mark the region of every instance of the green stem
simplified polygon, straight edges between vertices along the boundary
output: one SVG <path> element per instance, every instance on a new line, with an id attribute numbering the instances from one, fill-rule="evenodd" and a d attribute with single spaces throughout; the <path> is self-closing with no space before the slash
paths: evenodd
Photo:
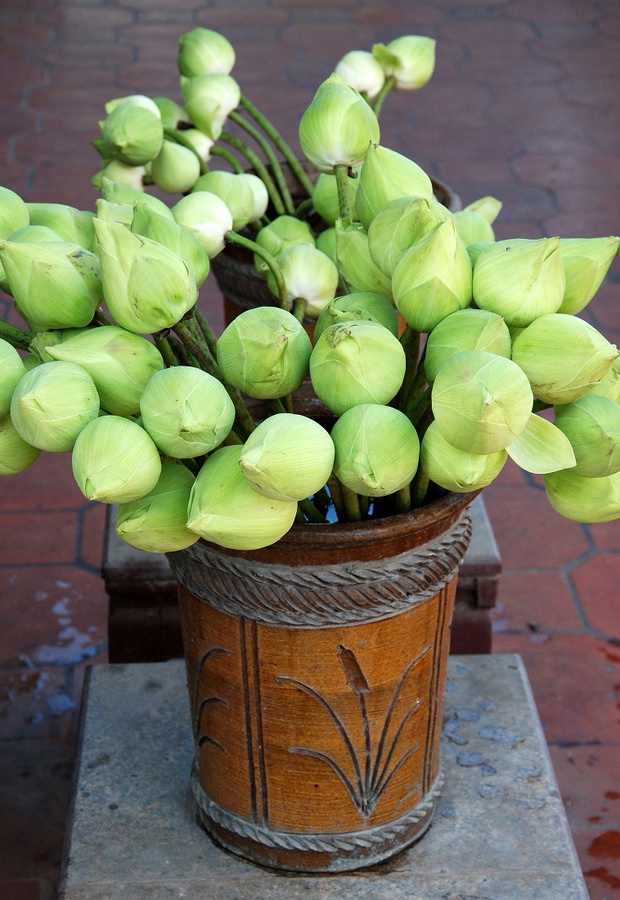
<path id="1" fill-rule="evenodd" d="M 230 230 L 225 236 L 227 242 L 239 245 L 255 253 L 262 258 L 269 267 L 274 277 L 277 289 L 277 295 L 282 309 L 289 310 L 289 302 L 288 295 L 284 278 L 275 258 L 266 250 L 252 240 Z"/>
<path id="2" fill-rule="evenodd" d="M 27 331 L 11 324 L 3 320 L 0 320 L 0 336 L 15 348 L 19 349 L 28 350 L 30 343 L 36 335 L 33 332 Z"/>
<path id="3" fill-rule="evenodd" d="M 420 333 L 407 325 L 400 339 L 400 342 L 405 352 L 406 360 L 406 370 L 403 382 L 399 392 L 399 408 L 403 409 L 406 405 L 413 380 L 415 378 L 419 365 L 419 354 L 421 337 Z"/>
<path id="4" fill-rule="evenodd" d="M 201 174 L 205 174 L 209 169 L 193 144 L 184 136 L 182 131 L 164 126 L 164 136 L 173 142 L 178 144 L 188 149 L 194 153 L 199 162 Z"/>
<path id="5" fill-rule="evenodd" d="M 417 400 L 406 413 L 408 417 L 416 429 L 421 440 L 420 428 L 424 423 L 424 418 L 430 416 L 432 421 L 431 396 L 432 392 L 430 388 L 422 393 Z M 430 421 L 426 423 L 425 431 Z"/>
<path id="6" fill-rule="evenodd" d="M 302 324 L 307 308 L 308 304 L 306 299 L 302 297 L 298 297 L 293 301 L 292 312 L 293 316 Z"/>
<path id="7" fill-rule="evenodd" d="M 276 186 L 267 168 L 258 155 L 241 140 L 228 132 L 222 132 L 220 139 L 229 145 L 234 147 L 245 156 L 254 169 L 256 173 L 263 181 L 267 189 L 272 204 L 277 215 L 283 215 L 285 211 L 284 205 Z"/>
<path id="8" fill-rule="evenodd" d="M 94 320 L 98 325 L 105 326 L 110 326 L 115 325 L 115 322 L 110 318 L 99 308 L 95 311 Z"/>
<path id="9" fill-rule="evenodd" d="M 216 146 L 211 147 L 211 155 L 219 156 L 229 162 L 235 173 L 240 174 L 244 172 L 244 168 L 238 159 L 231 152 L 224 148 Z"/>
<path id="10" fill-rule="evenodd" d="M 378 119 L 380 114 L 383 104 L 388 94 L 395 84 L 395 80 L 394 76 L 388 76 L 372 105 L 373 110 Z"/>
<path id="11" fill-rule="evenodd" d="M 314 209 L 314 204 L 312 198 L 307 198 L 298 204 L 295 210 L 294 215 L 298 218 L 304 220 L 309 213 Z"/>
<path id="12" fill-rule="evenodd" d="M 165 363 L 169 367 L 174 367 L 179 365 L 179 362 L 171 345 L 170 339 L 167 337 L 159 337 L 154 335 L 155 343 L 163 358 Z"/>
<path id="13" fill-rule="evenodd" d="M 420 465 L 411 485 L 411 508 L 416 509 L 423 505 L 427 493 L 430 480 Z"/>
<path id="14" fill-rule="evenodd" d="M 299 501 L 299 506 L 308 520 L 317 523 L 325 523 L 326 519 L 319 511 L 309 498 Z"/>
<path id="15" fill-rule="evenodd" d="M 334 174 L 336 178 L 339 206 L 340 218 L 348 224 L 351 224 L 353 220 L 351 202 L 348 184 L 348 174 L 349 168 L 343 164 L 334 165 Z"/>
<path id="16" fill-rule="evenodd" d="M 397 513 L 401 513 L 408 512 L 411 508 L 412 503 L 411 498 L 411 488 L 409 484 L 407 484 L 394 495 L 396 508 Z"/>
<path id="17" fill-rule="evenodd" d="M 344 521 L 346 517 L 345 515 L 344 502 L 342 491 L 342 484 L 333 472 L 328 479 L 327 485 L 331 499 L 335 509 L 338 521 Z"/>
<path id="18" fill-rule="evenodd" d="M 346 514 L 348 521 L 361 521 L 362 518 L 360 504 L 358 495 L 344 484 L 341 484 L 343 501 Z"/>
<path id="19" fill-rule="evenodd" d="M 216 358 L 217 337 L 207 320 L 200 310 L 196 307 L 194 311 L 196 321 L 199 327 L 213 357 Z"/>
<path id="20" fill-rule="evenodd" d="M 305 171 L 302 165 L 286 142 L 277 130 L 261 112 L 242 94 L 240 104 L 260 126 L 280 151 L 288 163 L 303 189 L 307 192 L 308 196 L 312 196 L 314 188 L 311 180 Z"/>
<path id="21" fill-rule="evenodd" d="M 232 112 L 229 117 L 233 121 L 241 128 L 245 130 L 256 142 L 262 150 L 271 166 L 271 170 L 284 204 L 286 214 L 294 215 L 295 210 L 294 203 L 279 161 L 270 144 L 260 132 L 260 131 L 236 112 Z"/>

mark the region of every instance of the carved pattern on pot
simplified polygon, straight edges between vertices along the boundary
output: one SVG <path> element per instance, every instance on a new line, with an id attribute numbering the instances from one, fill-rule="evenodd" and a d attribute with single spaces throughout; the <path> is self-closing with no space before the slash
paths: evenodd
<path id="1" fill-rule="evenodd" d="M 220 704 L 229 708 L 229 702 L 224 698 L 213 695 L 200 700 L 200 688 L 204 669 L 211 658 L 217 654 L 232 655 L 231 651 L 220 647 L 214 647 L 207 650 L 200 659 L 195 676 L 192 693 L 193 731 L 195 744 L 198 749 L 206 743 L 212 744 L 222 753 L 226 752 L 222 745 L 205 731 L 201 731 L 203 724 L 203 715 L 213 704 Z"/>
<path id="2" fill-rule="evenodd" d="M 329 765 L 345 786 L 356 808 L 364 818 L 370 817 L 395 774 L 406 761 L 420 747 L 417 743 L 407 748 L 401 757 L 392 765 L 400 739 L 407 724 L 423 703 L 418 698 L 404 715 L 394 735 L 390 746 L 386 749 L 386 742 L 394 712 L 404 686 L 410 674 L 417 665 L 432 650 L 429 645 L 408 665 L 399 682 L 387 711 L 373 762 L 373 752 L 370 729 L 370 724 L 365 697 L 371 690 L 355 655 L 351 650 L 339 644 L 338 654 L 348 684 L 357 696 L 362 720 L 364 739 L 364 760 L 360 760 L 345 725 L 336 712 L 320 694 L 308 685 L 286 676 L 276 676 L 276 682 L 283 684 L 289 684 L 313 698 L 326 712 L 342 739 L 352 766 L 352 779 L 335 760 L 320 750 L 297 747 L 289 749 L 291 753 L 313 757 Z M 382 754 L 387 750 L 384 760 Z"/>

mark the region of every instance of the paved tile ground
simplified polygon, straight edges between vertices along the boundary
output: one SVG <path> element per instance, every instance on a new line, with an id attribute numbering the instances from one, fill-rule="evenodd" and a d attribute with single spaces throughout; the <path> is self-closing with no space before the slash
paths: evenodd
<path id="1" fill-rule="evenodd" d="M 451 184 L 466 203 L 491 192 L 505 203 L 497 227 L 497 237 L 589 236 L 619 233 L 620 117 L 617 88 L 620 71 L 620 8 L 600 0 L 468 0 L 429 0 L 408 4 L 362 0 L 191 0 L 185 4 L 175 0 L 1 0 L 0 5 L 0 182 L 31 200 L 63 202 L 92 210 L 96 194 L 88 182 L 99 162 L 90 142 L 107 99 L 136 91 L 179 98 L 175 65 L 177 37 L 198 24 L 224 31 L 239 54 L 235 74 L 245 91 L 295 143 L 298 116 L 343 52 L 410 32 L 438 38 L 437 68 L 431 84 L 415 95 L 391 95 L 382 115 L 383 143 L 413 156 L 426 170 Z M 84 500 L 73 483 L 67 457 L 43 455 L 28 473 L 0 484 L 0 896 L 9 900 L 51 900 L 55 896 L 76 728 L 76 713 L 84 665 L 106 658 L 106 599 L 99 574 L 104 510 Z M 484 494 L 505 566 L 495 618 L 494 650 L 521 652 L 529 673 L 583 867 L 593 900 L 620 898 L 620 603 L 620 523 L 586 527 L 562 520 L 547 506 L 540 481 L 509 466 Z M 620 269 L 616 263 L 586 316 L 614 342 L 620 340 Z M 210 278 L 201 299 L 217 330 L 221 325 L 220 297 Z"/>

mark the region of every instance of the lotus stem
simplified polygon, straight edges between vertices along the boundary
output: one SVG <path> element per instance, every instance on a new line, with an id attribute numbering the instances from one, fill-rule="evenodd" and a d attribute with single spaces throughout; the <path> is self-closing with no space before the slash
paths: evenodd
<path id="1" fill-rule="evenodd" d="M 217 341 L 217 337 L 207 320 L 200 310 L 196 306 L 194 311 L 196 322 L 197 322 L 204 337 L 211 353 L 215 358 Z"/>
<path id="2" fill-rule="evenodd" d="M 341 521 L 345 520 L 345 516 L 344 501 L 342 491 L 342 485 L 333 472 L 327 483 L 327 487 L 329 491 L 330 498 L 335 510 L 338 520 Z"/>
<path id="3" fill-rule="evenodd" d="M 19 349 L 28 350 L 30 343 L 36 335 L 33 332 L 27 331 L 11 324 L 3 320 L 0 320 L 0 336 L 15 348 Z"/>
<path id="4" fill-rule="evenodd" d="M 179 361 L 172 347 L 170 339 L 165 336 L 159 336 L 155 335 L 155 341 L 156 345 L 160 352 L 165 362 L 168 367 L 174 367 L 179 365 Z"/>
<path id="5" fill-rule="evenodd" d="M 376 116 L 379 117 L 383 104 L 387 96 L 395 84 L 395 78 L 391 75 L 386 78 L 382 87 L 374 101 L 371 105 Z"/>
<path id="6" fill-rule="evenodd" d="M 410 484 L 407 484 L 394 495 L 397 513 L 409 512 L 412 506 L 411 489 Z"/>
<path id="7" fill-rule="evenodd" d="M 346 516 L 348 521 L 361 521 L 362 517 L 359 496 L 345 485 L 341 483 L 342 494 Z"/>
<path id="8" fill-rule="evenodd" d="M 226 235 L 226 239 L 229 243 L 233 243 L 246 248 L 261 257 L 269 267 L 275 279 L 278 290 L 278 297 L 282 309 L 289 310 L 289 302 L 286 287 L 282 273 L 275 259 L 270 253 L 255 242 L 233 231 L 229 231 Z"/>
<path id="9" fill-rule="evenodd" d="M 349 189 L 348 188 L 349 169 L 345 164 L 334 165 L 334 174 L 336 178 L 340 216 L 346 223 L 351 224 L 353 220 Z"/>
<path id="10" fill-rule="evenodd" d="M 210 151 L 211 155 L 217 155 L 229 162 L 235 173 L 240 174 L 244 173 L 244 168 L 238 159 L 229 151 L 225 148 L 216 146 L 213 146 Z"/>
<path id="11" fill-rule="evenodd" d="M 266 186 L 270 199 L 277 215 L 283 215 L 285 211 L 284 205 L 276 186 L 267 168 L 258 155 L 241 140 L 235 136 L 227 132 L 222 132 L 220 139 L 236 149 L 244 155 L 247 159 Z"/>
<path id="12" fill-rule="evenodd" d="M 327 521 L 314 504 L 308 497 L 306 499 L 299 501 L 299 506 L 307 519 L 311 522 L 324 524 Z"/>
<path id="13" fill-rule="evenodd" d="M 230 115 L 230 119 L 247 132 L 256 142 L 264 153 L 271 167 L 272 172 L 284 204 L 286 214 L 294 215 L 295 209 L 294 203 L 279 161 L 270 144 L 260 132 L 250 123 L 245 120 L 238 113 L 232 112 Z"/>
<path id="14" fill-rule="evenodd" d="M 307 299 L 300 297 L 293 300 L 292 313 L 294 316 L 300 323 L 303 322 L 307 307 Z"/>

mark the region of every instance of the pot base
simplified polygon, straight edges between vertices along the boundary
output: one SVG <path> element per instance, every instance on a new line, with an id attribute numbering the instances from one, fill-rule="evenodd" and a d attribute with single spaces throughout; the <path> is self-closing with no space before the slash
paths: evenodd
<path id="1" fill-rule="evenodd" d="M 439 774 L 431 788 L 420 803 L 401 818 L 384 825 L 357 832 L 322 834 L 277 831 L 249 821 L 224 809 L 209 799 L 200 785 L 197 770 L 194 764 L 191 777 L 192 790 L 197 803 L 200 823 L 215 843 L 243 858 L 271 868 L 306 873 L 338 873 L 369 867 L 385 861 L 414 843 L 424 835 L 432 823 L 436 805 L 443 782 L 443 773 Z"/>

